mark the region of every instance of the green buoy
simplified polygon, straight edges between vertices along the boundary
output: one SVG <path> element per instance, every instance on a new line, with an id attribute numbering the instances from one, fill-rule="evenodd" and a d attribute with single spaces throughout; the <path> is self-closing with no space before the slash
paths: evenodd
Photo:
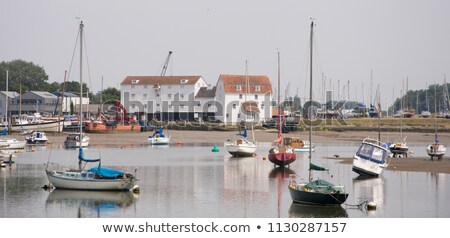
<path id="1" fill-rule="evenodd" d="M 218 149 L 217 145 L 214 144 L 214 146 L 212 150 L 212 152 L 219 152 L 219 147 Z"/>

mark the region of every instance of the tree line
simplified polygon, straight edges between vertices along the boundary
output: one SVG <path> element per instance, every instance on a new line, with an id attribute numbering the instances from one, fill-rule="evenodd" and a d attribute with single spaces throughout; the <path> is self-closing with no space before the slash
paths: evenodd
<path id="1" fill-rule="evenodd" d="M 7 71 L 8 73 L 8 91 L 22 92 L 23 93 L 29 91 L 44 91 L 52 93 L 57 92 L 62 92 L 63 86 L 64 83 L 48 82 L 48 76 L 45 71 L 44 67 L 36 64 L 19 59 L 8 62 L 4 61 L 0 62 L 0 91 L 7 91 L 6 89 Z M 110 87 L 94 94 L 84 82 L 83 85 L 83 92 L 87 92 L 92 103 L 99 103 L 107 101 L 111 101 L 120 100 L 120 91 L 116 88 Z M 67 81 L 64 88 L 64 92 L 80 93 L 80 83 L 76 81 Z"/>

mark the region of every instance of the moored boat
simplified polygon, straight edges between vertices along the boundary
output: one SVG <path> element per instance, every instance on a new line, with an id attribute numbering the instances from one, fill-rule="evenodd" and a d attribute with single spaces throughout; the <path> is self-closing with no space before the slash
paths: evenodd
<path id="1" fill-rule="evenodd" d="M 47 137 L 45 132 L 33 132 L 30 137 L 26 137 L 26 140 L 28 144 L 44 144 L 48 142 L 48 137 Z"/>
<path id="2" fill-rule="evenodd" d="M 88 147 L 89 145 L 90 138 L 86 135 L 83 133 L 84 134 L 80 137 L 80 134 L 81 133 L 70 133 L 66 138 L 66 139 L 64 142 L 64 147 L 67 148 L 79 148 L 81 144 L 81 147 Z M 81 141 L 80 143 L 80 139 L 81 138 L 82 138 Z"/>
<path id="3" fill-rule="evenodd" d="M 379 176 L 388 165 L 388 163 L 386 159 L 388 155 L 387 150 L 387 145 L 384 143 L 374 139 L 370 138 L 365 138 L 362 142 L 358 150 L 355 154 L 353 158 L 353 165 L 352 170 L 357 173 L 364 176 Z"/>
<path id="4" fill-rule="evenodd" d="M 148 136 L 148 142 L 152 145 L 165 145 L 169 144 L 171 138 L 163 134 L 163 128 L 161 128 L 157 130 L 156 129 L 152 136 Z"/>

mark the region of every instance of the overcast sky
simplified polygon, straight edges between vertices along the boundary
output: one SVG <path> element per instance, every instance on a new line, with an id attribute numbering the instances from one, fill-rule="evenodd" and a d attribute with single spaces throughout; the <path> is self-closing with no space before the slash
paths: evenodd
<path id="1" fill-rule="evenodd" d="M 372 70 L 372 97 L 380 83 L 382 104 L 393 101 L 393 88 L 397 97 L 408 77 L 408 89 L 413 90 L 425 88 L 426 83 L 443 83 L 445 74 L 450 75 L 450 1 L 446 0 L 382 0 L 372 1 L 350 0 L 316 0 L 312 1 L 290 0 L 229 0 L 225 1 L 203 0 L 166 0 L 162 1 L 136 0 L 86 0 L 78 1 L 56 0 L 0 0 L 0 61 L 22 59 L 43 66 L 51 82 L 64 82 L 64 71 L 70 67 L 80 19 L 85 23 L 85 35 L 90 75 L 83 77 L 94 92 L 101 91 L 103 77 L 103 88 L 117 87 L 127 75 L 158 75 L 169 51 L 174 52 L 166 75 L 201 75 L 209 83 L 215 85 L 220 74 L 245 74 L 245 60 L 248 60 L 248 74 L 269 76 L 275 88 L 277 81 L 277 51 L 281 56 L 281 78 L 283 95 L 289 84 L 289 95 L 294 96 L 298 92 L 302 98 L 307 96 L 309 38 L 311 17 L 315 19 L 314 89 L 316 94 L 320 94 L 323 74 L 336 91 L 339 82 L 341 89 L 350 81 L 350 98 L 361 100 L 363 83 L 367 102 L 369 100 Z M 79 63 L 75 61 L 70 80 L 79 80 L 77 73 Z"/>

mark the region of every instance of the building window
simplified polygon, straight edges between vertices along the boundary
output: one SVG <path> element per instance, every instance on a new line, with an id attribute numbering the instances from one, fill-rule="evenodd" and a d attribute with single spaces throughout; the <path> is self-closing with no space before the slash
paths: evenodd
<path id="1" fill-rule="evenodd" d="M 131 88 L 135 88 L 135 85 L 131 85 Z"/>
<path id="2" fill-rule="evenodd" d="M 155 105 L 158 107 L 161 105 L 158 103 Z"/>
<path id="3" fill-rule="evenodd" d="M 144 108 L 147 108 L 147 104 L 146 105 L 145 103 Z"/>
<path id="4" fill-rule="evenodd" d="M 233 109 L 236 109 L 236 104 L 233 104 Z"/>
<path id="5" fill-rule="evenodd" d="M 239 118 L 240 118 L 240 113 L 236 116 Z"/>
<path id="6" fill-rule="evenodd" d="M 239 94 L 239 99 L 242 99 L 243 98 L 242 94 Z"/>
<path id="7" fill-rule="evenodd" d="M 255 85 L 255 91 L 260 91 L 260 85 Z"/>
<path id="8" fill-rule="evenodd" d="M 132 84 L 137 84 L 139 81 L 140 80 L 132 80 Z"/>
<path id="9" fill-rule="evenodd" d="M 226 117 L 227 118 L 229 118 L 229 114 L 227 112 Z"/>
<path id="10" fill-rule="evenodd" d="M 159 97 L 160 95 L 161 94 L 156 94 L 156 97 Z"/>
<path id="11" fill-rule="evenodd" d="M 146 99 L 147 99 L 147 94 L 143 94 L 143 98 Z"/>
<path id="12" fill-rule="evenodd" d="M 202 106 L 200 105 L 202 104 L 198 103 L 198 107 Z"/>
<path id="13" fill-rule="evenodd" d="M 169 98 L 172 98 L 172 94 L 167 94 L 168 99 Z"/>
<path id="14" fill-rule="evenodd" d="M 180 98 L 184 99 L 184 94 L 180 94 Z"/>
<path id="15" fill-rule="evenodd" d="M 258 99 L 258 95 L 255 95 L 255 100 Z"/>
<path id="16" fill-rule="evenodd" d="M 262 102 L 261 107 L 261 109 L 264 109 L 264 104 Z"/>
<path id="17" fill-rule="evenodd" d="M 180 108 L 184 108 L 184 104 L 180 104 Z"/>
<path id="18" fill-rule="evenodd" d="M 235 88 L 237 91 L 241 91 L 242 89 L 241 90 L 241 85 L 236 85 Z"/>
<path id="19" fill-rule="evenodd" d="M 149 85 L 144 85 L 145 90 L 148 86 Z"/>
<path id="20" fill-rule="evenodd" d="M 135 98 L 135 94 L 131 94 L 131 100 L 134 100 Z"/>
<path id="21" fill-rule="evenodd" d="M 132 104 L 132 108 L 134 109 L 135 108 L 135 104 Z"/>
<path id="22" fill-rule="evenodd" d="M 171 89 L 172 87 L 172 85 L 168 85 L 168 88 Z"/>
<path id="23" fill-rule="evenodd" d="M 211 107 L 212 104 L 208 103 L 207 106 L 207 107 Z"/>

